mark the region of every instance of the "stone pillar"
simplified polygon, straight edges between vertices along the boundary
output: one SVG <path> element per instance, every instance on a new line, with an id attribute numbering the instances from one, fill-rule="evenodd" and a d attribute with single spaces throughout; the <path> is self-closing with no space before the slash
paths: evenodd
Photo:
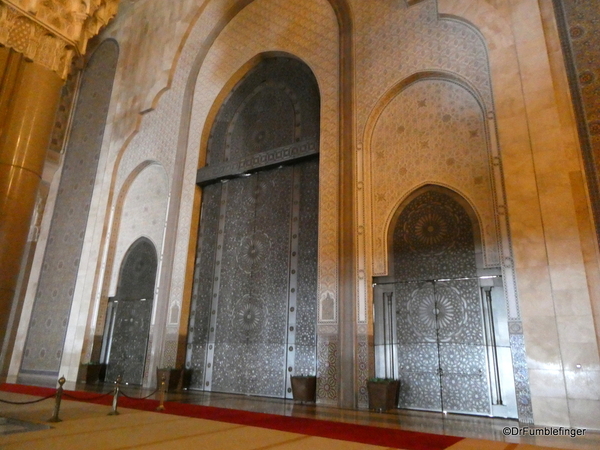
<path id="1" fill-rule="evenodd" d="M 0 342 L 3 340 L 20 265 L 28 234 L 30 221 L 44 164 L 47 149 L 62 84 L 62 80 L 56 73 L 33 62 L 27 61 L 21 54 L 3 47 L 0 52 L 0 62 L 3 70 L 1 82 L 0 103 L 0 275 Z"/>
<path id="2" fill-rule="evenodd" d="M 0 347 L 4 340 L 24 250 L 26 246 L 30 223 L 45 162 L 47 150 L 53 127 L 55 114 L 63 83 L 70 69 L 72 58 L 76 55 L 84 55 L 88 41 L 116 14 L 119 0 L 93 0 L 86 2 L 33 2 L 22 0 L 0 0 Z"/>

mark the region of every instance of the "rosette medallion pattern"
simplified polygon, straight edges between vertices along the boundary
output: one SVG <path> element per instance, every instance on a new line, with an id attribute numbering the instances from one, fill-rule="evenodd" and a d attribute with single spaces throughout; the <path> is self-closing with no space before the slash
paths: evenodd
<path id="1" fill-rule="evenodd" d="M 465 210 L 452 196 L 439 189 L 429 189 L 414 198 L 400 214 L 394 233 L 394 273 L 395 283 L 398 366 L 401 383 L 399 403 L 401 407 L 444 411 L 465 412 L 473 414 L 489 414 L 491 410 L 487 374 L 486 351 L 482 321 L 482 310 L 478 284 L 472 221 Z"/>

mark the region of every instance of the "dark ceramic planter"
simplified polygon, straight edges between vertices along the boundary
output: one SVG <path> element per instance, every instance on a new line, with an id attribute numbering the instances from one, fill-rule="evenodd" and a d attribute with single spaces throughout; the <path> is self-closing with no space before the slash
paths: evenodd
<path id="1" fill-rule="evenodd" d="M 367 384 L 369 405 L 369 409 L 381 412 L 397 408 L 397 398 L 399 386 L 399 381 L 395 380 L 390 380 L 388 381 L 368 381 Z"/>
<path id="2" fill-rule="evenodd" d="M 78 382 L 84 382 L 87 384 L 94 384 L 104 380 L 105 375 L 106 371 L 106 364 L 96 363 L 92 364 L 81 364 L 79 369 L 78 376 Z"/>
<path id="3" fill-rule="evenodd" d="M 316 400 L 316 376 L 291 376 L 291 381 L 293 398 L 295 401 L 306 402 L 310 402 L 314 403 Z"/>
<path id="4" fill-rule="evenodd" d="M 178 369 L 164 368 L 161 369 L 157 368 L 157 386 L 160 390 L 163 375 L 165 379 L 165 383 L 166 391 L 173 391 L 179 389 L 179 385 L 181 380 L 182 369 Z"/>
<path id="5" fill-rule="evenodd" d="M 184 389 L 188 389 L 191 384 L 193 373 L 193 369 L 185 369 L 185 367 L 182 371 L 182 377 L 181 388 Z"/>

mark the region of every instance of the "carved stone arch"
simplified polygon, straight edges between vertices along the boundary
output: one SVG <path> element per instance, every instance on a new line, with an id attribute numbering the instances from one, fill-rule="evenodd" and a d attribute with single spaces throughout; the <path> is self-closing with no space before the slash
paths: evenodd
<path id="1" fill-rule="evenodd" d="M 113 217 L 109 228 L 110 238 L 108 250 L 107 262 L 105 268 L 105 273 L 109 274 L 114 272 L 114 261 L 116 249 L 116 245 L 118 240 L 118 231 L 120 227 L 122 216 L 124 203 L 128 193 L 132 185 L 137 178 L 144 170 L 152 165 L 161 165 L 155 161 L 148 160 L 142 162 L 128 175 L 115 200 Z M 105 284 L 104 293 L 108 292 L 111 278 L 110 276 L 105 278 Z"/>
<path id="2" fill-rule="evenodd" d="M 152 299 L 154 296 L 154 291 L 158 262 L 158 257 L 156 247 L 152 240 L 145 236 L 141 236 L 130 246 L 124 256 L 120 266 L 119 275 L 119 280 L 117 290 L 117 297 L 122 298 L 141 298 Z"/>
<path id="3" fill-rule="evenodd" d="M 234 93 L 235 86 L 246 76 L 265 60 L 271 58 L 286 58 L 298 60 L 311 72 L 311 75 L 314 79 L 314 73 L 309 63 L 294 55 L 287 52 L 277 51 L 261 52 L 240 66 L 233 76 L 224 84 L 212 105 L 204 123 L 200 143 L 200 150 L 198 168 L 205 166 L 207 162 L 207 153 L 212 131 L 217 115 L 223 106 Z M 297 93 L 290 92 L 288 87 L 282 86 L 280 87 L 286 90 L 291 98 L 297 97 Z M 297 102 L 293 102 L 296 115 L 301 117 L 301 113 L 297 106 Z M 315 78 L 314 81 L 320 93 L 319 80 Z M 229 127 L 233 126 L 234 121 L 231 120 Z"/>
<path id="4" fill-rule="evenodd" d="M 325 299 L 326 295 L 333 299 L 333 308 L 326 308 L 333 313 L 322 321 L 323 328 L 328 337 L 321 340 L 322 349 L 319 354 L 324 368 L 329 359 L 335 359 L 337 365 L 341 361 L 352 361 L 351 346 L 354 324 L 350 318 L 354 313 L 351 301 L 345 302 L 349 305 L 343 313 L 337 298 L 351 299 L 356 297 L 356 292 L 351 280 L 355 277 L 355 268 L 352 262 L 355 248 L 353 227 L 346 224 L 354 223 L 354 205 L 352 197 L 355 173 L 354 136 L 353 122 L 354 82 L 353 20 L 350 6 L 347 0 L 329 0 L 339 26 L 339 73 L 336 77 L 339 81 L 339 111 L 336 118 L 339 122 L 339 146 L 343 157 L 336 159 L 335 176 L 328 179 L 330 185 L 340 185 L 341 194 L 336 196 L 336 206 L 330 211 L 342 211 L 341 215 L 334 212 L 328 223 L 341 225 L 342 234 L 329 233 L 327 250 L 337 256 L 339 247 L 344 254 L 339 258 L 326 260 L 327 267 L 324 271 L 328 277 L 322 284 L 321 299 Z M 188 157 L 202 147 L 190 136 L 194 93 L 199 72 L 211 47 L 230 21 L 247 6 L 251 4 L 251 0 L 240 0 L 227 7 L 211 2 L 204 2 L 185 35 L 177 54 L 187 58 L 186 64 L 179 65 L 180 57 L 175 60 L 170 80 L 177 78 L 182 88 L 181 102 L 176 104 L 182 116 L 177 131 L 177 142 L 173 166 L 176 168 L 172 178 L 172 192 L 178 193 L 184 191 L 184 168 Z M 180 214 L 183 205 L 186 209 L 193 202 L 174 194 L 170 201 L 165 240 L 165 248 L 160 285 L 165 287 L 166 296 L 175 272 L 178 284 L 181 278 L 185 278 L 184 291 L 191 289 L 191 271 L 187 271 L 185 276 L 180 276 L 181 270 L 174 271 L 176 251 L 192 251 L 196 243 L 187 240 L 189 236 L 186 226 L 179 226 Z M 328 403 L 338 403 L 340 382 L 337 375 L 328 371 L 319 380 L 326 387 L 323 391 Z M 197 39 L 200 19 L 216 4 L 218 19 L 211 21 L 210 30 L 203 39 Z M 338 344 L 338 325 L 343 315 L 350 329 L 344 332 L 344 344 Z M 134 140 L 135 130 L 116 157 L 116 167 L 124 160 L 127 147 Z M 347 386 L 344 403 L 352 403 L 354 379 L 342 382 Z M 347 364 L 342 372 L 341 378 L 353 378 L 354 369 Z M 162 342 L 166 334 L 159 327 L 154 336 L 155 340 Z M 111 183 L 112 189 L 120 183 L 119 176 L 115 171 Z M 166 92 L 162 90 L 153 103 L 158 110 L 161 106 L 157 99 Z M 180 324 L 186 323 L 186 316 L 182 313 Z M 344 261 L 344 267 L 340 270 L 338 261 Z M 330 148 L 337 150 L 337 140 Z M 194 204 L 199 205 L 199 191 Z M 163 358 L 162 348 L 156 358 Z M 182 311 L 186 311 L 186 305 L 182 304 Z M 157 316 L 157 323 L 163 320 Z M 199 166 L 204 164 L 201 157 Z"/>
<path id="5" fill-rule="evenodd" d="M 366 158 L 372 171 L 375 164 L 373 150 L 373 138 L 379 122 L 387 107 L 400 95 L 406 90 L 420 83 L 428 81 L 440 81 L 454 85 L 465 91 L 476 102 L 484 134 L 486 158 L 491 161 L 493 156 L 492 152 L 495 142 L 495 131 L 493 122 L 489 118 L 492 113 L 486 105 L 483 94 L 468 80 L 456 73 L 440 70 L 432 70 L 413 73 L 390 88 L 377 102 L 367 120 L 365 127 L 363 145 Z M 479 256 L 485 255 L 486 249 L 498 244 L 498 239 L 486 238 L 483 229 L 485 223 L 490 222 L 490 217 L 486 222 L 470 196 L 459 188 L 434 178 L 422 181 L 405 190 L 401 198 L 395 199 L 394 204 L 387 209 L 383 227 L 373 227 L 373 247 L 374 275 L 379 276 L 383 275 L 382 269 L 389 266 L 388 261 L 390 241 L 389 236 L 390 222 L 393 218 L 396 210 L 408 193 L 413 191 L 426 184 L 439 184 L 460 193 L 463 198 L 467 199 L 477 217 L 478 222 L 477 229 L 481 238 L 478 252 Z M 373 178 L 368 176 L 367 181 L 369 185 L 367 192 L 373 192 Z M 497 202 L 492 194 L 499 188 L 495 187 L 490 194 L 490 202 Z M 376 267 L 375 262 L 378 258 L 383 259 L 383 264 Z M 492 180 L 492 186 L 496 181 L 490 169 L 489 174 Z M 484 257 L 480 263 L 487 263 L 488 259 Z M 379 241 L 382 245 L 375 245 Z M 372 225 L 376 223 L 375 218 Z"/>
<path id="6" fill-rule="evenodd" d="M 386 222 L 387 235 L 388 277 L 393 277 L 393 235 L 399 218 L 404 210 L 414 199 L 427 192 L 434 191 L 449 197 L 461 206 L 468 216 L 471 222 L 475 252 L 476 264 L 478 269 L 483 269 L 481 219 L 475 207 L 465 194 L 460 192 L 456 189 L 439 183 L 423 183 L 421 186 L 417 187 L 397 202 L 397 206 Z"/>
<path id="7" fill-rule="evenodd" d="M 473 96 L 479 105 L 484 118 L 490 111 L 486 106 L 481 92 L 468 80 L 462 76 L 452 72 L 441 70 L 431 70 L 429 71 L 421 71 L 413 73 L 393 86 L 381 97 L 373 108 L 365 125 L 364 142 L 364 147 L 367 153 L 370 153 L 370 146 L 373 132 L 381 114 L 393 99 L 410 86 L 418 82 L 426 80 L 440 80 L 453 83 L 463 88 Z"/>

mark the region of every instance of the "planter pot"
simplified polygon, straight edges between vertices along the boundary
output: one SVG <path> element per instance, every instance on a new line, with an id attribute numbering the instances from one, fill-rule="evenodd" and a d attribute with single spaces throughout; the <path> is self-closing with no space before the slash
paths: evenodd
<path id="1" fill-rule="evenodd" d="M 182 371 L 182 375 L 181 388 L 187 390 L 191 384 L 193 373 L 193 369 L 185 369 L 185 367 Z"/>
<path id="2" fill-rule="evenodd" d="M 314 403 L 316 398 L 316 376 L 291 376 L 291 382 L 293 397 L 294 400 L 302 402 L 310 402 Z"/>
<path id="3" fill-rule="evenodd" d="M 399 381 L 395 380 L 391 380 L 387 381 L 368 381 L 367 384 L 369 405 L 369 409 L 381 412 L 396 408 L 397 406 L 397 398 L 399 386 Z"/>
<path id="4" fill-rule="evenodd" d="M 179 389 L 179 384 L 181 380 L 182 369 L 167 369 L 165 368 L 161 369 L 157 368 L 157 387 L 160 388 L 163 375 L 165 379 L 165 383 L 166 391 L 173 391 Z"/>
<path id="5" fill-rule="evenodd" d="M 77 378 L 79 382 L 84 382 L 87 384 L 94 384 L 104 380 L 105 375 L 106 371 L 106 364 L 99 364 L 82 364 L 80 365 Z"/>

